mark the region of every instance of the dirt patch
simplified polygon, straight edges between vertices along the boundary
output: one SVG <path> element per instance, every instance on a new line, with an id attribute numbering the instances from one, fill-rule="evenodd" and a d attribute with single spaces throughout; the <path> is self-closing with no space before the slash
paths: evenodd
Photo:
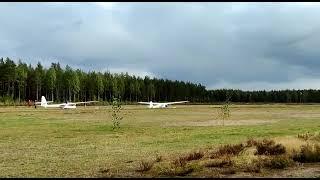
<path id="1" fill-rule="evenodd" d="M 221 126 L 223 121 L 221 120 L 207 120 L 205 121 L 199 121 L 181 122 L 174 122 L 166 123 L 165 126 Z M 253 120 L 225 120 L 224 123 L 225 126 L 229 126 L 244 125 L 249 125 L 266 124 L 278 122 L 275 120 L 255 120 L 251 119 Z"/>
<path id="2" fill-rule="evenodd" d="M 307 163 L 296 167 L 288 168 L 284 170 L 271 172 L 271 174 L 264 177 L 273 177 L 271 178 L 280 177 L 291 177 L 310 178 L 319 178 L 320 176 L 320 163 Z"/>
<path id="3" fill-rule="evenodd" d="M 250 178 L 254 177 L 273 178 L 319 178 L 320 176 L 320 164 L 313 164 L 311 165 L 304 165 L 300 167 L 286 168 L 288 169 L 282 170 L 272 170 L 274 171 L 269 170 L 269 172 L 265 172 L 265 174 L 253 173 L 237 172 L 236 174 L 226 175 L 222 177 L 235 178 L 246 178 L 246 177 Z"/>

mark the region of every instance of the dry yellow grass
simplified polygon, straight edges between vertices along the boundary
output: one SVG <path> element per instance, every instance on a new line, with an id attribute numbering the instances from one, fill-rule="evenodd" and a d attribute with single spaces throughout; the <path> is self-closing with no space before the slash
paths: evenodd
<path id="1" fill-rule="evenodd" d="M 291 154 L 292 153 L 294 152 L 292 151 L 299 151 L 301 146 L 307 144 L 307 142 L 301 139 L 297 138 L 297 136 L 285 136 L 283 137 L 277 137 L 273 138 L 275 141 L 281 144 L 283 144 L 286 148 L 287 152 Z"/>

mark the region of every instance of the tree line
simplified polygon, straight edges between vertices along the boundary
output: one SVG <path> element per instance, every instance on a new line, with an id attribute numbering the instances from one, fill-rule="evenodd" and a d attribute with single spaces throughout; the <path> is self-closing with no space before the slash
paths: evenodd
<path id="1" fill-rule="evenodd" d="M 207 91 L 207 102 L 213 103 L 216 102 L 223 102 L 228 98 L 230 102 L 253 103 L 320 103 L 320 90 L 309 89 L 299 90 L 275 90 L 267 91 L 263 90 L 259 91 L 247 91 L 228 89 L 219 89 L 215 90 L 211 90 Z"/>
<path id="2" fill-rule="evenodd" d="M 58 102 L 71 101 L 84 101 L 95 100 L 107 102 L 111 102 L 114 96 L 123 101 L 129 102 L 146 101 L 171 101 L 188 100 L 194 103 L 211 103 L 224 102 L 227 98 L 232 102 L 257 103 L 316 103 L 320 102 L 320 90 L 283 90 L 261 91 L 247 91 L 228 89 L 223 89 L 207 90 L 204 85 L 188 82 L 173 80 L 153 78 L 146 76 L 144 78 L 124 73 L 99 72 L 93 71 L 85 72 L 79 69 L 74 69 L 67 65 L 64 69 L 59 63 L 51 63 L 51 67 L 45 68 L 39 61 L 35 67 L 20 60 L 16 64 L 12 59 L 8 58 L 0 58 L 0 102 L 14 102 L 18 103 L 30 100 L 40 100 L 42 95 L 51 100 Z"/>
<path id="3" fill-rule="evenodd" d="M 164 79 L 151 78 L 146 75 L 144 78 L 124 73 L 97 72 L 93 71 L 85 72 L 79 69 L 74 69 L 67 65 L 64 69 L 59 63 L 51 63 L 51 67 L 45 68 L 39 61 L 36 66 L 29 65 L 19 60 L 17 64 L 8 57 L 0 59 L 0 101 L 12 100 L 16 102 L 23 102 L 29 100 L 40 100 L 42 95 L 46 97 L 47 100 L 51 100 L 59 102 L 70 101 L 87 101 L 91 100 L 106 101 L 112 101 L 113 96 L 123 101 L 131 102 L 144 101 L 170 101 L 183 100 L 187 99 L 191 101 L 198 102 L 203 101 L 206 91 L 205 86 L 189 82 L 175 81 Z"/>

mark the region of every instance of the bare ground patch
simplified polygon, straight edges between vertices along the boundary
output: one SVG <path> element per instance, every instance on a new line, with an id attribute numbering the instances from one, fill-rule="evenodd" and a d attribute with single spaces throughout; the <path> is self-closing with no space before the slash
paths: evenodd
<path id="1" fill-rule="evenodd" d="M 318 163 L 307 163 L 309 164 L 304 164 L 297 167 L 293 167 L 280 171 L 276 171 L 272 173 L 273 174 L 265 177 L 296 177 L 307 178 L 305 177 L 312 178 L 319 178 L 320 176 L 320 164 Z"/>
<path id="2" fill-rule="evenodd" d="M 247 177 L 251 178 L 254 177 L 273 178 L 290 178 L 288 177 L 297 178 L 319 178 L 320 176 L 320 164 L 318 163 L 309 163 L 311 164 L 306 164 L 295 167 L 291 167 L 281 170 L 268 170 L 268 172 L 260 173 L 262 174 L 257 173 L 239 172 L 235 174 L 227 175 L 221 177 L 239 178 L 243 178 Z"/>

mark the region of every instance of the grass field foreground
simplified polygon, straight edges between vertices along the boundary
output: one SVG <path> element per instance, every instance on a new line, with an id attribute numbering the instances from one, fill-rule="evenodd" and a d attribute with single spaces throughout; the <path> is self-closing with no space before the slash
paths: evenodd
<path id="1" fill-rule="evenodd" d="M 231 118 L 225 121 L 225 126 L 222 126 L 222 122 L 217 116 L 218 106 L 212 105 L 178 105 L 174 108 L 164 109 L 148 109 L 144 106 L 124 106 L 122 111 L 124 118 L 121 122 L 120 130 L 112 131 L 111 114 L 111 106 L 96 106 L 79 107 L 74 110 L 68 110 L 19 107 L 0 107 L 0 177 L 99 177 L 109 173 L 115 176 L 137 176 L 144 175 L 136 171 L 140 161 L 144 159 L 153 158 L 158 154 L 166 161 L 175 158 L 177 154 L 181 154 L 200 149 L 210 149 L 224 144 L 244 142 L 249 138 L 261 139 L 266 138 L 282 139 L 285 143 L 289 137 L 295 137 L 300 133 L 320 131 L 320 105 L 231 105 Z"/>

